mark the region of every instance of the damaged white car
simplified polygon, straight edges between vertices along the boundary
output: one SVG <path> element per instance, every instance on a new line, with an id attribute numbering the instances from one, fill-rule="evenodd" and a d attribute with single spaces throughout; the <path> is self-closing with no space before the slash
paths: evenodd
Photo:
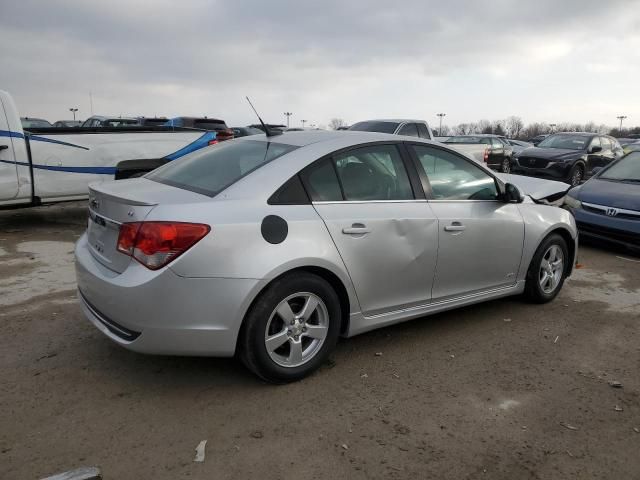
<path id="1" fill-rule="evenodd" d="M 269 135 L 255 135 L 202 149 L 138 179 L 100 184 L 91 188 L 89 229 L 75 247 L 80 300 L 87 318 L 110 339 L 127 348 L 144 353 L 231 356 L 237 352 L 246 365 L 261 378 L 278 383 L 300 379 L 322 365 L 341 335 L 348 337 L 383 326 L 490 299 L 523 293 L 534 302 L 548 302 L 556 296 L 573 267 L 577 249 L 577 231 L 571 213 L 548 204 L 565 192 L 569 185 L 495 173 L 444 145 L 420 139 L 378 133 L 310 131 L 279 134 L 267 131 Z"/>

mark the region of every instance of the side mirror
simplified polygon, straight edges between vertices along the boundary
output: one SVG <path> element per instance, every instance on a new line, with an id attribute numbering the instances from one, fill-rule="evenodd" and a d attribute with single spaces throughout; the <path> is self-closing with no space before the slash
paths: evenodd
<path id="1" fill-rule="evenodd" d="M 524 200 L 524 196 L 517 186 L 510 183 L 506 183 L 504 187 L 504 199 L 506 203 L 522 203 Z"/>
<path id="2" fill-rule="evenodd" d="M 589 149 L 589 153 L 597 153 L 602 151 L 602 147 L 600 146 L 594 146 Z"/>

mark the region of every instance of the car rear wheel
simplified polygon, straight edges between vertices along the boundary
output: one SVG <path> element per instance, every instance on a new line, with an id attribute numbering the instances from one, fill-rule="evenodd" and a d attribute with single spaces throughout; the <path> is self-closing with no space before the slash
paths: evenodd
<path id="1" fill-rule="evenodd" d="M 511 169 L 511 162 L 510 158 L 505 158 L 502 163 L 501 167 L 501 171 L 504 173 L 510 173 Z"/>
<path id="2" fill-rule="evenodd" d="M 580 165 L 575 165 L 572 169 L 569 176 L 569 182 L 573 187 L 577 186 L 581 184 L 583 179 L 584 179 L 584 170 L 582 166 Z"/>
<path id="3" fill-rule="evenodd" d="M 340 331 L 341 313 L 340 301 L 335 291 L 324 279 L 309 273 L 304 272 L 287 275 L 277 280 L 266 289 L 255 302 L 245 318 L 239 341 L 239 355 L 244 364 L 253 372 L 264 380 L 274 383 L 284 383 L 298 380 L 308 375 L 323 364 L 335 346 Z"/>
<path id="4" fill-rule="evenodd" d="M 566 242 L 559 234 L 551 234 L 542 241 L 532 259 L 526 278 L 525 297 L 535 303 L 546 303 L 554 299 L 562 288 L 568 269 L 570 259 Z"/>

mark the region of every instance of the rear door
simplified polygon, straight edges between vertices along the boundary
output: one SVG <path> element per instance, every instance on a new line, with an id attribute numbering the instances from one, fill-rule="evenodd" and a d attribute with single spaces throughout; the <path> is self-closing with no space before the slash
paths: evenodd
<path id="1" fill-rule="evenodd" d="M 402 153 L 402 144 L 373 144 L 344 151 L 318 161 L 302 172 L 303 181 L 317 211 L 324 221 L 352 279 L 363 313 L 368 316 L 424 304 L 430 300 L 438 243 L 437 220 L 420 192 L 415 169 Z"/>
<path id="2" fill-rule="evenodd" d="M 18 193 L 18 175 L 14 147 L 12 142 L 24 142 L 21 132 L 11 132 L 2 99 L 0 97 L 0 200 L 10 200 L 16 197 Z"/>
<path id="3" fill-rule="evenodd" d="M 514 285 L 521 260 L 524 237 L 524 222 L 516 204 L 505 203 L 498 199 L 498 191 L 494 177 L 471 161 L 453 152 L 432 146 L 420 145 L 410 145 L 410 149 L 432 197 L 428 203 L 438 219 L 438 258 L 432 293 L 432 301 L 445 300 Z"/>

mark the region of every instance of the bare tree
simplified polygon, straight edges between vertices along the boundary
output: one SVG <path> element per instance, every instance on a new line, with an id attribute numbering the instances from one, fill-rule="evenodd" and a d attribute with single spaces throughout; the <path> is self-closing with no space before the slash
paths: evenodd
<path id="1" fill-rule="evenodd" d="M 329 128 L 333 130 L 336 130 L 341 127 L 345 127 L 346 126 L 346 122 L 341 118 L 332 118 L 330 122 L 329 123 Z"/>
<path id="2" fill-rule="evenodd" d="M 511 116 L 506 119 L 504 123 L 507 136 L 511 138 L 519 138 L 524 127 L 524 123 L 520 117 L 516 116 Z"/>
<path id="3" fill-rule="evenodd" d="M 490 121 L 485 119 L 483 119 L 478 122 L 477 127 L 479 131 L 478 133 L 489 134 L 493 133 L 493 129 L 492 125 Z"/>

